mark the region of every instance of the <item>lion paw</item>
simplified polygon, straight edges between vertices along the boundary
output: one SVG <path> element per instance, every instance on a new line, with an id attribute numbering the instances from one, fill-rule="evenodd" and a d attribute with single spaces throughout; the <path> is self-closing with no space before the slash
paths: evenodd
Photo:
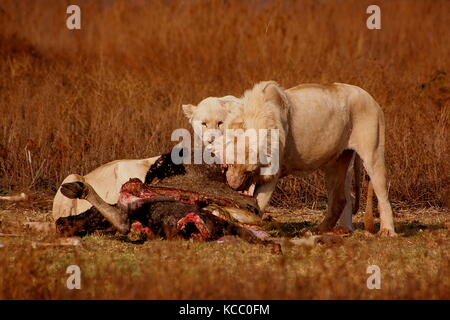
<path id="1" fill-rule="evenodd" d="M 342 226 L 339 226 L 334 228 L 329 232 L 336 235 L 351 235 L 353 232 L 354 231 L 346 227 Z"/>
<path id="2" fill-rule="evenodd" d="M 396 237 L 397 235 L 397 233 L 393 230 L 395 229 L 382 228 L 381 229 L 378 233 L 378 235 L 383 236 Z"/>

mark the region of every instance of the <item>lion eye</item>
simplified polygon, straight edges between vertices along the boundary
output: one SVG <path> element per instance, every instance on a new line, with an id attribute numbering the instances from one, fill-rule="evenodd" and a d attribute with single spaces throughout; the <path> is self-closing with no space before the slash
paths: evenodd
<path id="1" fill-rule="evenodd" d="M 224 124 L 222 123 L 224 122 L 220 121 L 218 122 L 218 126 L 220 126 Z"/>
<path id="2" fill-rule="evenodd" d="M 204 122 L 202 122 L 202 126 L 207 127 L 207 124 Z"/>

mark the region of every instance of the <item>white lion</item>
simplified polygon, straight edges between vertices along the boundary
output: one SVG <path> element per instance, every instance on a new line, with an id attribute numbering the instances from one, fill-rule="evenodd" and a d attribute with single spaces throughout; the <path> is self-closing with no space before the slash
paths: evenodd
<path id="1" fill-rule="evenodd" d="M 227 120 L 232 118 L 242 112 L 243 99 L 232 96 L 226 96 L 220 98 L 214 97 L 210 97 L 203 100 L 196 106 L 190 104 L 182 105 L 183 112 L 193 126 L 195 121 L 201 124 L 201 129 L 200 134 L 205 134 L 206 136 L 202 139 L 205 146 L 212 143 L 214 152 L 223 157 L 224 150 L 221 149 L 220 144 L 214 145 L 212 137 L 207 135 L 210 130 L 205 129 L 219 130 L 218 138 L 223 133 L 224 129 L 223 125 Z M 351 198 L 350 193 L 346 194 L 347 199 L 344 213 L 339 220 L 338 225 L 343 228 L 349 230 L 353 230 L 351 213 L 356 213 L 359 207 L 360 189 L 360 183 L 359 179 L 355 179 L 355 196 Z M 365 229 L 373 233 L 373 216 L 371 208 L 368 203 L 365 213 Z M 355 176 L 359 178 L 359 158 L 355 158 L 354 164 Z M 350 167 L 347 174 L 346 184 L 348 184 L 347 188 L 350 188 L 352 173 L 353 173 Z M 249 195 L 253 195 L 256 184 L 252 184 L 248 190 L 243 190 L 243 192 Z M 368 195 L 371 199 L 372 192 L 371 183 L 369 183 Z"/>
<path id="2" fill-rule="evenodd" d="M 183 112 L 195 130 L 195 122 L 201 125 L 199 132 L 204 146 L 207 147 L 220 158 L 223 158 L 223 145 L 220 143 L 216 143 L 215 138 L 219 139 L 223 136 L 224 128 L 224 124 L 226 120 L 232 113 L 239 112 L 243 102 L 241 99 L 231 95 L 228 95 L 223 97 L 208 97 L 201 101 L 198 105 L 186 104 L 182 105 Z M 246 189 L 243 193 L 250 195 L 253 195 L 255 184 Z"/>
<path id="3" fill-rule="evenodd" d="M 201 101 L 197 106 L 190 104 L 182 105 L 183 112 L 193 126 L 196 122 L 201 125 L 201 131 L 199 132 L 205 145 L 213 142 L 215 135 L 210 135 L 210 133 L 218 132 L 218 137 L 223 131 L 223 125 L 230 112 L 239 108 L 242 104 L 241 99 L 230 95 L 222 97 L 209 97 Z"/>
<path id="4" fill-rule="evenodd" d="M 377 102 L 365 90 L 352 85 L 337 83 L 331 85 L 305 84 L 286 90 L 282 89 L 275 81 L 257 83 L 252 89 L 245 92 L 241 111 L 228 118 L 225 124 L 225 129 L 279 129 L 279 169 L 275 175 L 260 175 L 261 163 L 228 165 L 227 182 L 233 189 L 242 190 L 252 183 L 258 184 L 255 193 L 259 206 L 263 210 L 269 201 L 279 178 L 287 174 L 299 172 L 303 174 L 320 169 L 324 169 L 328 194 L 328 213 L 319 227 L 319 231 L 328 231 L 333 228 L 341 215 L 346 227 L 351 229 L 351 207 L 347 209 L 350 196 L 350 186 L 348 170 L 355 153 L 361 158 L 372 183 L 379 204 L 381 223 L 380 234 L 395 235 L 392 209 L 388 197 L 384 152 L 385 146 L 385 126 L 383 113 Z"/>
<path id="5" fill-rule="evenodd" d="M 95 189 L 102 199 L 111 204 L 116 203 L 118 199 L 121 186 L 131 178 L 138 178 L 144 181 L 146 173 L 151 165 L 157 160 L 159 156 L 150 158 L 133 160 L 118 160 L 110 162 L 99 167 L 84 176 L 76 174 L 71 174 L 65 178 L 62 184 L 77 181 L 89 183 Z M 218 98 L 212 97 L 203 100 L 198 106 L 188 105 L 183 105 L 184 112 L 191 122 L 198 121 L 206 128 L 222 130 L 223 123 L 227 113 L 228 108 L 240 102 L 238 98 L 231 96 Z M 76 199 L 70 199 L 64 196 L 58 189 L 53 201 L 53 216 L 55 220 L 60 217 L 79 214 L 92 207 L 86 200 Z"/>

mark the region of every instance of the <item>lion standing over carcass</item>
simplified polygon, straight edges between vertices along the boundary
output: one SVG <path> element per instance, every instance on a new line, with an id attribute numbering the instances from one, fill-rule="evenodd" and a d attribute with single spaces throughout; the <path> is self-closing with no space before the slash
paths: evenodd
<path id="1" fill-rule="evenodd" d="M 275 81 L 258 82 L 251 90 L 246 91 L 243 97 L 243 107 L 237 112 L 229 116 L 225 124 L 225 129 L 278 129 L 279 137 L 278 157 L 279 161 L 279 170 L 273 175 L 262 175 L 261 170 L 265 165 L 260 162 L 229 165 L 226 173 L 228 184 L 236 190 L 246 189 L 252 182 L 258 184 L 254 194 L 262 211 L 269 201 L 279 178 L 292 173 L 309 173 L 321 168 L 325 173 L 328 198 L 328 206 L 327 215 L 319 227 L 320 232 L 332 230 L 342 213 L 342 221 L 350 222 L 347 228 L 351 229 L 351 207 L 346 205 L 350 196 L 351 175 L 346 174 L 355 154 L 361 158 L 372 183 L 379 205 L 381 223 L 380 234 L 395 236 L 392 210 L 388 197 L 384 151 L 385 147 L 385 126 L 383 113 L 377 102 L 365 90 L 352 85 L 337 83 L 331 85 L 303 84 L 284 91 Z M 270 159 L 274 155 L 267 155 Z"/>

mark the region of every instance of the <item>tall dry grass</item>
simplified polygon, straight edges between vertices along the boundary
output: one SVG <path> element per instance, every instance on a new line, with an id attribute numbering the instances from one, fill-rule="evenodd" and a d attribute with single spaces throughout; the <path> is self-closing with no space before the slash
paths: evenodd
<path id="1" fill-rule="evenodd" d="M 361 86 L 373 95 L 385 111 L 387 126 L 387 160 L 390 171 L 390 194 L 394 202 L 406 205 L 441 205 L 448 200 L 449 178 L 449 73 L 450 40 L 448 28 L 449 1 L 378 1 L 382 11 L 382 30 L 366 29 L 366 7 L 374 1 L 196 1 L 76 1 L 82 9 L 82 30 L 70 31 L 65 27 L 66 7 L 74 1 L 25 1 L 2 0 L 0 6 L 0 184 L 4 190 L 30 188 L 36 191 L 53 191 L 66 175 L 73 172 L 83 174 L 112 159 L 149 157 L 170 150 L 170 133 L 177 127 L 189 127 L 179 107 L 183 103 L 196 103 L 208 96 L 239 95 L 259 80 L 274 79 L 287 88 L 305 82 L 344 82 Z M 288 178 L 281 182 L 273 204 L 302 203 L 319 206 L 325 194 L 320 173 L 305 179 Z"/>

